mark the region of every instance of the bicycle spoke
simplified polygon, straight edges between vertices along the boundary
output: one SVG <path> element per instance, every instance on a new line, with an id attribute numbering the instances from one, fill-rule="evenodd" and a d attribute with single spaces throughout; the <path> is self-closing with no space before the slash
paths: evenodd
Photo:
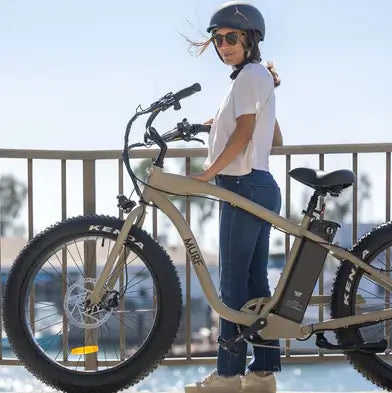
<path id="1" fill-rule="evenodd" d="M 131 286 L 130 287 L 130 288 L 134 287 L 139 284 L 139 283 L 144 281 L 150 277 L 146 277 L 142 279 L 136 283 Z"/>
<path id="2" fill-rule="evenodd" d="M 373 295 L 373 297 L 377 298 L 383 301 L 385 301 L 385 299 L 370 292 L 362 288 L 358 288 L 361 290 L 371 295 Z"/>
<path id="3" fill-rule="evenodd" d="M 53 316 L 56 315 L 62 315 L 61 312 L 57 312 L 52 314 L 51 314 L 47 316 L 43 317 L 39 319 L 37 319 L 34 321 L 35 323 L 43 320 Z"/>
<path id="4" fill-rule="evenodd" d="M 55 255 L 60 265 L 62 266 L 62 262 L 60 260 L 57 255 L 57 251 L 54 255 Z M 67 274 L 66 277 L 68 279 L 68 283 L 69 285 L 73 285 L 73 283 L 68 276 Z"/>
<path id="5" fill-rule="evenodd" d="M 136 336 L 137 334 L 137 333 L 134 329 L 134 328 L 128 325 L 123 321 L 121 321 L 117 315 L 113 314 L 113 315 L 120 323 L 121 324 L 128 328 L 129 329 L 131 329 L 133 333 L 135 333 Z"/>
<path id="6" fill-rule="evenodd" d="M 82 265 L 83 267 L 83 259 L 80 252 L 78 247 L 75 241 L 74 241 L 79 257 Z M 83 277 L 84 277 L 84 273 L 83 275 L 81 268 L 78 268 L 80 267 L 76 264 L 78 269 L 82 276 Z"/>
<path id="7" fill-rule="evenodd" d="M 145 270 L 146 270 L 146 267 L 143 267 L 132 279 L 132 280 L 127 282 L 127 284 L 131 284 L 133 281 L 134 280 Z"/>
<path id="8" fill-rule="evenodd" d="M 56 276 L 48 271 L 41 267 L 41 269 L 39 269 L 52 277 L 56 277 Z"/>
<path id="9" fill-rule="evenodd" d="M 42 331 L 54 326 L 58 325 L 59 323 L 63 323 L 63 321 L 59 321 L 61 322 L 58 322 L 54 324 L 48 326 L 44 328 L 37 330 L 35 330 L 35 333 Z"/>
<path id="10" fill-rule="evenodd" d="M 44 309 L 50 307 L 55 307 L 54 304 L 50 304 L 42 307 L 34 307 L 33 310 L 39 310 Z M 27 307 L 26 312 L 28 312 L 32 309 L 28 308 Z M 38 302 L 34 303 L 37 304 L 41 304 Z M 45 303 L 47 303 L 46 301 Z"/>
<path id="11" fill-rule="evenodd" d="M 79 267 L 79 266 L 75 260 L 67 245 L 65 247 L 68 253 L 71 257 L 72 260 L 74 261 L 75 265 L 79 271 L 82 277 L 85 277 L 85 275 Z"/>
<path id="12" fill-rule="evenodd" d="M 113 344 L 112 343 L 114 351 L 117 359 L 120 360 L 120 359 L 117 353 L 116 346 Z M 112 336 L 110 334 L 110 329 L 108 325 L 106 324 L 105 328 L 107 329 L 108 333 L 108 337 Z"/>
<path id="13" fill-rule="evenodd" d="M 127 294 L 140 291 L 140 289 L 135 289 L 137 290 L 126 291 Z M 154 288 L 152 287 L 150 288 L 143 288 L 145 291 L 150 290 L 154 290 Z M 134 298 L 133 296 L 132 298 Z"/>
<path id="14" fill-rule="evenodd" d="M 63 330 L 63 328 L 61 328 L 59 332 L 55 335 L 49 345 L 50 346 L 48 346 L 44 349 L 46 352 L 53 343 L 58 336 Z"/>
<path id="15" fill-rule="evenodd" d="M 110 275 L 108 279 L 112 278 L 114 275 L 119 273 L 123 267 L 126 268 L 130 264 L 137 258 L 139 257 L 136 254 L 135 258 L 134 258 L 130 261 L 125 264 L 125 266 L 121 266 L 121 265 L 117 267 L 117 271 L 116 268 Z M 124 287 L 120 289 L 120 292 L 123 291 L 123 290 Z"/>
<path id="16" fill-rule="evenodd" d="M 105 345 L 103 345 L 103 348 L 106 364 L 107 369 L 109 367 L 107 358 Z M 101 335 L 101 341 L 103 341 L 103 336 L 102 332 L 103 330 L 103 326 L 99 327 L 100 337 Z"/>

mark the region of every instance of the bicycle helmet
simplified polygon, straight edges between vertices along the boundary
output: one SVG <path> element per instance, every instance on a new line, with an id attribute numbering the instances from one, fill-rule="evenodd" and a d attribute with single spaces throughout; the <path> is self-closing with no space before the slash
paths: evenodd
<path id="1" fill-rule="evenodd" d="M 259 10 L 248 2 L 240 1 L 231 1 L 221 5 L 215 12 L 211 18 L 209 27 L 207 28 L 207 32 L 209 33 L 218 28 L 223 27 L 229 27 L 247 31 L 251 30 L 260 32 L 260 41 L 263 41 L 265 36 L 265 24 L 264 19 Z"/>
<path id="2" fill-rule="evenodd" d="M 247 33 L 247 43 L 245 47 L 245 58 L 243 62 L 233 67 L 234 71 L 230 75 L 230 79 L 236 79 L 239 73 L 246 64 L 256 61 L 261 62 L 259 47 L 258 49 L 258 42 L 263 41 L 265 36 L 265 24 L 264 19 L 259 10 L 248 2 L 240 1 L 231 1 L 221 5 L 215 12 L 211 18 L 209 27 L 207 28 L 207 32 L 212 33 L 217 29 L 224 27 L 234 28 L 242 30 Z M 217 49 L 214 45 L 217 54 L 221 61 L 223 60 Z"/>

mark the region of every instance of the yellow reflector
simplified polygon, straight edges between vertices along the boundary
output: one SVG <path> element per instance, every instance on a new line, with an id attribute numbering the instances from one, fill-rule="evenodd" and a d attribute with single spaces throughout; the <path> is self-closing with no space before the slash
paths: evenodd
<path id="1" fill-rule="evenodd" d="M 99 349 L 98 346 L 85 346 L 83 347 L 78 347 L 74 348 L 71 350 L 71 354 L 81 355 L 84 354 L 88 354 L 98 352 Z"/>

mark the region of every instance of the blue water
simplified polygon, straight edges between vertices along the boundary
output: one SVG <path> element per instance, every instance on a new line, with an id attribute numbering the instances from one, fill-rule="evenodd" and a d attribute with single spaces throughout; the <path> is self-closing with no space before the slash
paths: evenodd
<path id="1" fill-rule="evenodd" d="M 283 364 L 281 372 L 277 374 L 278 391 L 319 392 L 352 392 L 381 390 L 364 378 L 347 363 L 341 362 L 337 363 L 309 364 Z M 149 376 L 138 384 L 123 392 L 182 392 L 185 385 L 199 380 L 213 369 L 213 366 L 160 366 Z M 53 391 L 29 374 L 22 366 L 2 366 L 0 370 L 0 392 L 22 392 L 45 391 L 49 392 Z"/>

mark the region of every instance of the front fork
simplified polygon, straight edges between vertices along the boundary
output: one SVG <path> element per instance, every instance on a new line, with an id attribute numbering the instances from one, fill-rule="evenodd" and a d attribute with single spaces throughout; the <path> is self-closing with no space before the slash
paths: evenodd
<path id="1" fill-rule="evenodd" d="M 129 233 L 136 220 L 139 227 L 143 224 L 145 216 L 145 204 L 140 204 L 130 212 L 126 219 L 110 253 L 103 270 L 87 300 L 91 304 L 98 304 L 105 292 L 113 289 L 126 260 L 126 255 L 124 245 L 128 237 Z M 117 259 L 117 263 L 115 263 Z"/>

